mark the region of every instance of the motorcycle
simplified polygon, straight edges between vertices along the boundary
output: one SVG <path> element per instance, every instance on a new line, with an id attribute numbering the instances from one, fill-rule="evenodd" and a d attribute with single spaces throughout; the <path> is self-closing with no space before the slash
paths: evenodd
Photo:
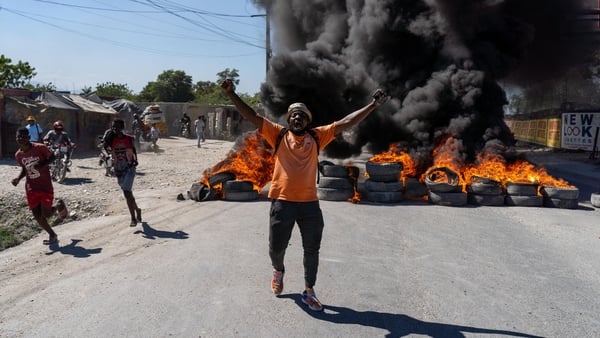
<path id="1" fill-rule="evenodd" d="M 62 184 L 66 176 L 68 169 L 72 164 L 71 160 L 73 151 L 76 146 L 75 144 L 67 145 L 63 145 L 47 144 L 50 150 L 55 156 L 55 160 L 51 163 L 49 167 L 52 180 Z"/>
<path id="2" fill-rule="evenodd" d="M 100 148 L 99 163 L 100 166 L 104 167 L 105 171 L 105 176 L 109 176 L 110 177 L 114 176 L 114 172 L 112 152 L 107 151 L 104 147 L 102 142 L 97 146 Z"/>
<path id="3" fill-rule="evenodd" d="M 190 138 L 190 123 L 188 122 L 183 122 L 181 128 L 181 136 L 186 138 Z"/>

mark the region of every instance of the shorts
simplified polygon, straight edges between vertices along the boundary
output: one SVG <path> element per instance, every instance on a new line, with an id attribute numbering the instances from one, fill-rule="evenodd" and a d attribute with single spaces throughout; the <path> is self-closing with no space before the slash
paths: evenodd
<path id="1" fill-rule="evenodd" d="M 129 167 L 121 176 L 117 176 L 117 181 L 119 185 L 123 191 L 131 191 L 132 189 L 133 184 L 136 172 L 135 167 Z"/>
<path id="2" fill-rule="evenodd" d="M 26 196 L 29 208 L 32 210 L 39 206 L 51 208 L 53 204 L 54 197 L 53 192 L 42 192 L 36 191 L 34 192 L 26 192 Z"/>

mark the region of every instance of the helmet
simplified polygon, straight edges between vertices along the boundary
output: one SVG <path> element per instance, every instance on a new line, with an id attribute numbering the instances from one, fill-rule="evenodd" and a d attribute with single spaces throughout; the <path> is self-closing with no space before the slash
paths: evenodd
<path id="1" fill-rule="evenodd" d="M 54 122 L 53 127 L 56 130 L 62 130 L 64 127 L 62 121 L 58 120 Z"/>
<path id="2" fill-rule="evenodd" d="M 27 122 L 31 121 L 32 122 L 36 122 L 35 118 L 32 116 L 28 116 L 26 119 Z"/>

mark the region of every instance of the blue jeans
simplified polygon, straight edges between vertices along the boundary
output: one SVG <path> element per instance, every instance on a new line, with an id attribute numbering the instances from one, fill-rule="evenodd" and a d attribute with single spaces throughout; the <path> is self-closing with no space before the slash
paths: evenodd
<path id="1" fill-rule="evenodd" d="M 292 202 L 281 200 L 273 200 L 271 204 L 270 215 L 269 244 L 269 253 L 273 268 L 279 271 L 285 271 L 284 260 L 285 252 L 288 246 L 291 236 L 294 224 L 297 223 L 301 234 L 303 249 L 303 259 L 305 286 L 311 288 L 315 285 L 319 261 L 319 253 L 324 225 L 323 215 L 319 205 L 319 201 L 307 202 Z"/>

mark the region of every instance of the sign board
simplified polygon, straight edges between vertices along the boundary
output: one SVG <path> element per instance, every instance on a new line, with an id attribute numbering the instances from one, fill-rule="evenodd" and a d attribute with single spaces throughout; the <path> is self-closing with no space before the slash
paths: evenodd
<path id="1" fill-rule="evenodd" d="M 594 141 L 595 137 L 600 138 L 600 135 L 596 136 L 600 129 L 600 112 L 570 112 L 562 114 L 561 143 L 561 148 L 568 149 L 593 150 Z M 600 139 L 597 140 L 600 144 Z"/>

